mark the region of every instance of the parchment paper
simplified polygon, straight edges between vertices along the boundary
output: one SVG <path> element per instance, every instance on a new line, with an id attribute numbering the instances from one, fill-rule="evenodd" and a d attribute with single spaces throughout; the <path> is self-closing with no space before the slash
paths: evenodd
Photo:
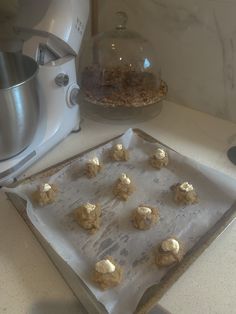
<path id="1" fill-rule="evenodd" d="M 168 149 L 170 160 L 169 166 L 159 171 L 152 168 L 149 164 L 148 160 L 154 149 L 161 146 L 157 144 L 151 144 L 137 136 L 132 130 L 128 130 L 122 137 L 99 148 L 77 159 L 51 177 L 36 180 L 7 191 L 14 192 L 27 200 L 27 214 L 32 223 L 51 245 L 58 254 L 65 260 L 87 285 L 99 301 L 103 303 L 110 314 L 128 314 L 133 312 L 146 289 L 159 281 L 168 269 L 162 270 L 157 269 L 154 262 L 154 255 L 157 245 L 165 238 L 171 236 L 177 237 L 184 243 L 186 251 L 192 247 L 207 230 L 214 225 L 231 206 L 235 200 L 236 184 L 233 180 L 216 171 L 201 165 Z M 125 274 L 123 283 L 116 288 L 106 291 L 101 291 L 89 280 L 95 262 L 110 254 L 123 266 Z M 79 227 L 73 218 L 73 210 L 87 201 L 100 203 L 102 208 L 102 227 L 95 235 L 90 235 Z M 133 228 L 130 219 L 131 211 L 141 203 L 149 204 L 160 209 L 160 221 L 153 229 L 146 231 L 139 231 Z M 173 195 L 170 186 L 183 181 L 191 182 L 199 194 L 200 200 L 199 204 L 185 207 L 176 205 L 172 199 Z M 45 182 L 54 183 L 60 190 L 58 197 L 54 204 L 41 208 L 31 202 L 31 195 L 38 185 Z M 136 187 L 136 191 L 127 202 L 118 201 L 112 194 L 112 186 L 122 172 L 127 173 Z M 122 143 L 130 152 L 131 159 L 127 162 L 110 162 L 108 155 L 109 150 L 115 143 Z M 84 164 L 95 155 L 104 163 L 104 169 L 95 179 L 89 179 L 84 176 Z"/>

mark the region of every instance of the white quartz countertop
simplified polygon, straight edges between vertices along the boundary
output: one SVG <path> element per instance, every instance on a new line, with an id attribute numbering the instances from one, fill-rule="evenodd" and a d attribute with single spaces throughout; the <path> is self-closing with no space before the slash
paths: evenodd
<path id="1" fill-rule="evenodd" d="M 236 167 L 229 162 L 226 156 L 227 149 L 236 143 L 236 124 L 231 123 L 166 101 L 162 113 L 154 119 L 146 122 L 131 125 L 126 123 L 119 124 L 111 123 L 100 123 L 85 119 L 82 124 L 82 132 L 71 135 L 28 170 L 24 176 L 27 176 L 74 155 L 121 133 L 129 127 L 139 127 L 172 148 L 181 153 L 236 178 Z M 0 314 L 67 314 L 80 313 L 78 302 L 22 219 L 3 193 L 0 191 Z M 161 305 L 174 314 L 202 313 L 207 314 L 226 314 L 235 313 L 236 305 L 236 266 L 236 224 L 234 221 L 229 227 L 201 256 L 179 280 L 173 286 L 160 301 Z"/>

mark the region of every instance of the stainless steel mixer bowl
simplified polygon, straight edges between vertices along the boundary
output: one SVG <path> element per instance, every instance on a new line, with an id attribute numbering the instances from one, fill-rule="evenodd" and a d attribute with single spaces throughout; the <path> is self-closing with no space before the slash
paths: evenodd
<path id="1" fill-rule="evenodd" d="M 23 151 L 31 143 L 36 131 L 38 125 L 39 111 L 39 101 L 37 91 L 37 87 L 36 78 L 38 70 L 38 64 L 32 59 L 19 53 L 10 53 L 0 52 L 0 160 L 4 160 L 12 157 Z"/>

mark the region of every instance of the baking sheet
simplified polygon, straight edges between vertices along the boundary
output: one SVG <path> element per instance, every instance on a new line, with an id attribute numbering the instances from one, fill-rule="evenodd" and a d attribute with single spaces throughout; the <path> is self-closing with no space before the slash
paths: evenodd
<path id="1" fill-rule="evenodd" d="M 132 313 L 146 289 L 159 281 L 168 270 L 158 270 L 154 263 L 154 250 L 163 238 L 173 235 L 180 238 L 185 245 L 186 250 L 190 249 L 222 216 L 234 204 L 236 185 L 234 180 L 167 149 L 170 156 L 170 165 L 160 171 L 154 170 L 148 163 L 148 158 L 155 148 L 160 145 L 152 144 L 136 135 L 132 130 L 128 130 L 122 137 L 93 151 L 74 161 L 51 177 L 36 180 L 7 191 L 16 193 L 27 200 L 27 212 L 29 219 L 55 250 L 85 282 L 100 302 L 102 302 L 110 313 Z M 122 285 L 112 290 L 103 292 L 96 288 L 90 280 L 90 274 L 95 262 L 107 255 L 112 255 L 125 269 L 125 279 Z M 74 208 L 87 201 L 100 203 L 103 209 L 102 228 L 94 235 L 89 235 L 75 223 L 72 213 Z M 146 231 L 140 231 L 133 229 L 130 219 L 131 212 L 140 202 L 160 207 L 161 222 L 153 229 Z M 172 184 L 186 180 L 191 182 L 199 193 L 200 203 L 196 205 L 186 207 L 176 206 L 172 200 L 172 194 L 169 188 Z M 38 185 L 47 181 L 55 184 L 59 187 L 60 193 L 57 200 L 54 204 L 41 208 L 31 203 L 31 195 Z M 111 187 L 121 172 L 126 172 L 132 179 L 136 187 L 136 191 L 125 204 L 113 198 Z M 108 151 L 115 143 L 123 143 L 130 151 L 131 159 L 125 163 L 109 162 Z M 94 179 L 88 179 L 83 175 L 85 161 L 97 155 L 104 162 L 104 170 Z"/>

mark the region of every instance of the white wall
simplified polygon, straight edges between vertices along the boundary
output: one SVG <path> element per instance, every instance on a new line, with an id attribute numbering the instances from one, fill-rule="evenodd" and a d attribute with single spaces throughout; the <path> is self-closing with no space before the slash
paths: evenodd
<path id="1" fill-rule="evenodd" d="M 154 45 L 162 67 L 162 76 L 169 86 L 169 98 L 178 103 L 236 122 L 236 0 L 114 0 L 99 0 L 100 10 L 100 30 L 109 30 L 114 24 L 113 13 L 119 10 L 125 10 L 129 15 L 129 28 L 137 31 L 150 40 Z"/>

